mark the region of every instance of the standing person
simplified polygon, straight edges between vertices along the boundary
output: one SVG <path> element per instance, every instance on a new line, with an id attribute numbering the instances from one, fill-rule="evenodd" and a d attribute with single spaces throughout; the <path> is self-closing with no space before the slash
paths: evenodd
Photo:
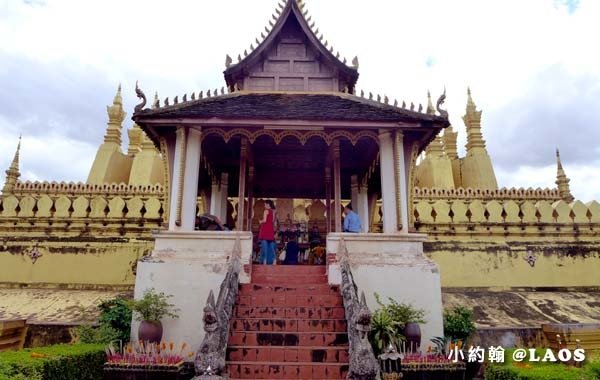
<path id="1" fill-rule="evenodd" d="M 261 218 L 258 238 L 261 245 L 261 253 L 260 260 L 261 264 L 273 265 L 275 258 L 275 222 L 276 218 L 275 213 L 275 206 L 273 200 L 265 200 L 265 208 L 262 219 Z"/>
<path id="2" fill-rule="evenodd" d="M 345 232 L 360 233 L 362 228 L 361 222 L 359 217 L 357 213 L 353 211 L 351 203 L 345 206 L 344 211 L 344 216 L 345 214 L 343 225 L 343 231 Z"/>

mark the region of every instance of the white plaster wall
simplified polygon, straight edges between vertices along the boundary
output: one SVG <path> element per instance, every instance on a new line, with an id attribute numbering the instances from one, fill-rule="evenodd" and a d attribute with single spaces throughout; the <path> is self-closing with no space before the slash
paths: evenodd
<path id="1" fill-rule="evenodd" d="M 252 244 L 252 233 L 246 232 L 194 231 L 196 232 L 162 232 L 155 235 L 155 249 L 149 258 L 138 263 L 134 296 L 135 300 L 141 298 L 146 289 L 153 288 L 157 291 L 174 296 L 169 300 L 180 310 L 178 319 L 166 318 L 162 320 L 164 341 L 172 341 L 178 344 L 185 342 L 195 351 L 199 346 L 204 336 L 202 319 L 204 306 L 211 289 L 217 298 L 219 289 L 228 269 L 228 264 L 237 239 L 240 241 L 242 269 L 240 275 L 240 282 L 248 283 L 251 277 L 244 270 L 249 268 Z M 132 340 L 136 341 L 139 322 L 133 320 L 131 334 Z"/>
<path id="2" fill-rule="evenodd" d="M 169 300 L 180 310 L 178 319 L 165 318 L 161 321 L 163 326 L 163 340 L 168 342 L 172 341 L 179 345 L 185 341 L 194 352 L 202 341 L 204 334 L 202 319 L 207 297 L 211 289 L 218 295 L 219 287 L 227 271 L 214 272 L 214 268 L 209 268 L 200 263 L 186 263 L 182 262 L 172 263 L 139 262 L 138 266 L 134 296 L 135 300 L 141 298 L 146 289 L 153 288 L 157 291 L 174 296 Z M 131 336 L 133 341 L 137 341 L 139 322 L 134 320 L 132 324 Z"/>
<path id="3" fill-rule="evenodd" d="M 338 253 L 340 239 L 344 238 L 354 279 L 360 292 L 364 291 L 369 308 L 373 311 L 378 308 L 374 295 L 376 291 L 385 302 L 389 296 L 399 302 L 404 302 L 425 310 L 427 323 L 421 325 L 422 341 L 421 347 L 424 352 L 430 344 L 430 338 L 443 335 L 442 303 L 440 275 L 437 265 L 423 254 L 422 244 L 426 235 L 414 234 L 337 234 L 328 235 L 327 244 L 327 252 Z M 338 265 L 330 265 L 329 272 L 330 283 L 338 283 L 341 279 Z"/>

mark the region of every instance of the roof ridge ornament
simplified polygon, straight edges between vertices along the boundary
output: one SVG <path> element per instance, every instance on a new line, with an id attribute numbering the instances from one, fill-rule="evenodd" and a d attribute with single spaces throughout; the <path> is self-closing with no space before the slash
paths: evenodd
<path id="1" fill-rule="evenodd" d="M 435 108 L 434 108 L 432 103 L 430 91 L 428 89 L 427 94 L 427 104 L 426 113 L 432 115 L 436 114 L 435 113 Z"/>
<path id="2" fill-rule="evenodd" d="M 355 56 L 352 61 L 352 64 L 355 69 L 358 69 L 359 67 L 359 63 L 358 56 Z"/>
<path id="3" fill-rule="evenodd" d="M 140 112 L 146 104 L 146 97 L 143 91 L 139 88 L 137 79 L 136 82 L 136 86 L 135 88 L 136 96 L 140 99 L 143 101 L 134 107 L 134 112 Z M 119 84 L 119 88 L 120 90 L 120 86 Z"/>
<path id="4" fill-rule="evenodd" d="M 226 55 L 225 64 L 226 68 L 230 67 L 232 64 L 232 59 L 227 53 Z"/>
<path id="5" fill-rule="evenodd" d="M 438 99 L 436 103 L 436 108 L 440 115 L 441 116 L 447 119 L 449 118 L 449 116 L 448 111 L 441 108 L 442 104 L 444 104 L 446 97 L 446 89 L 444 85 L 444 90 L 443 92 Z"/>
<path id="6" fill-rule="evenodd" d="M 155 94 L 152 108 L 160 108 L 160 101 L 158 97 L 158 93 L 156 90 Z"/>

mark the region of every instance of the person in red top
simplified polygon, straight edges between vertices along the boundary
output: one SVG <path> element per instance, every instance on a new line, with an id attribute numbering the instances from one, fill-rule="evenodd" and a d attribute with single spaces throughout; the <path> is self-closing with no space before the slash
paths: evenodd
<path id="1" fill-rule="evenodd" d="M 272 265 L 275 260 L 275 222 L 276 218 L 275 213 L 275 206 L 273 200 L 265 200 L 265 209 L 260 224 L 258 238 L 260 242 L 261 249 L 260 260 L 262 264 Z"/>

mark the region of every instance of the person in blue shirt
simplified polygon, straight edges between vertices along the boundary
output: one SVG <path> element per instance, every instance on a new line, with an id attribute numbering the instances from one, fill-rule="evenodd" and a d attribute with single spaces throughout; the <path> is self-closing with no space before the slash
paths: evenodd
<path id="1" fill-rule="evenodd" d="M 347 204 L 344 209 L 344 216 L 345 214 L 343 225 L 343 231 L 345 232 L 360 233 L 362 229 L 361 222 L 359 217 L 357 213 L 353 211 L 351 204 Z"/>

